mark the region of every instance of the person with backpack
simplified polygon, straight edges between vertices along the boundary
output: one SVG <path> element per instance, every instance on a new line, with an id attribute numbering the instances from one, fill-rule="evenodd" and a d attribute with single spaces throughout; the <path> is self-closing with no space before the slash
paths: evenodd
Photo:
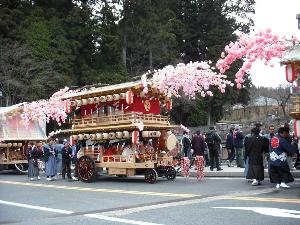
<path id="1" fill-rule="evenodd" d="M 39 172 L 38 163 L 39 154 L 38 149 L 35 144 L 35 142 L 30 142 L 28 145 L 27 149 L 28 165 L 28 176 L 31 181 L 35 179 L 40 180 Z"/>
<path id="2" fill-rule="evenodd" d="M 191 147 L 191 141 L 190 139 L 187 131 L 184 131 L 183 133 L 183 137 L 181 141 L 182 151 L 184 155 L 184 157 L 192 158 Z"/>
<path id="3" fill-rule="evenodd" d="M 220 148 L 221 140 L 220 136 L 217 134 L 214 128 L 215 127 L 209 127 L 209 132 L 207 132 L 206 138 L 205 140 L 207 144 L 209 149 L 210 163 L 210 170 L 213 171 L 214 167 L 214 165 L 216 165 L 217 171 L 221 171 L 222 169 L 220 166 L 219 153 Z"/>
<path id="4" fill-rule="evenodd" d="M 237 167 L 245 168 L 245 164 L 243 154 L 244 156 L 244 136 L 239 126 L 236 126 L 233 135 L 233 141 L 235 150 L 236 160 Z"/>

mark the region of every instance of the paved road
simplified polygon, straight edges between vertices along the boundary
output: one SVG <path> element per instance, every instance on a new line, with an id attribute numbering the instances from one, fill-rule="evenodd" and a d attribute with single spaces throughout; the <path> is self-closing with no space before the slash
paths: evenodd
<path id="1" fill-rule="evenodd" d="M 292 189 L 276 191 L 267 179 L 262 186 L 253 187 L 242 178 L 208 178 L 200 182 L 193 178 L 178 178 L 172 182 L 162 179 L 152 185 L 144 183 L 143 177 L 124 178 L 110 177 L 101 177 L 94 183 L 70 182 L 59 179 L 48 183 L 43 177 L 41 181 L 28 181 L 27 176 L 1 172 L 0 177 L 0 224 L 70 224 L 74 225 L 99 224 L 109 225 L 114 224 L 128 224 L 155 225 L 159 224 L 178 225 L 186 224 L 191 225 L 197 224 L 214 225 L 228 224 L 235 225 L 263 224 L 268 225 L 300 225 L 300 179 L 294 183 Z"/>

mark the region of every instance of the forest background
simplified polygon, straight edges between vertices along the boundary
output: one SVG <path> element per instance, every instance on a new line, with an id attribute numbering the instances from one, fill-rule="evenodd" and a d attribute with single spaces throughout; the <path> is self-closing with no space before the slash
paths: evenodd
<path id="1" fill-rule="evenodd" d="M 30 101 L 47 98 L 61 88 L 68 86 L 72 88 L 94 85 L 98 86 L 136 80 L 145 72 L 162 68 L 167 65 L 175 65 L 180 62 L 187 63 L 191 61 L 210 61 L 215 64 L 226 44 L 237 39 L 237 32 L 249 33 L 253 23 L 251 17 L 254 13 L 255 0 L 0 0 L 0 90 L 2 94 L 1 105 L 7 106 L 26 101 Z M 197 97 L 194 101 L 185 97 L 173 100 L 172 121 L 190 126 L 196 126 L 214 123 L 222 118 L 223 108 L 238 103 L 247 104 L 250 98 L 249 89 L 251 85 L 251 80 L 248 75 L 243 89 L 237 91 L 235 88 L 227 89 L 224 95 L 215 90 L 213 97 Z M 234 81 L 234 75 L 241 63 L 237 61 L 226 74 L 230 80 Z"/>

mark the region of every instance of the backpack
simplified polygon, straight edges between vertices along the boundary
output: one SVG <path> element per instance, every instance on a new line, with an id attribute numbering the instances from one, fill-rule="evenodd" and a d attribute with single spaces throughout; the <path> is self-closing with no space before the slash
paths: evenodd
<path id="1" fill-rule="evenodd" d="M 210 145 L 210 146 L 215 144 L 215 140 L 214 135 L 211 131 L 211 133 L 208 133 L 206 139 L 207 144 Z"/>

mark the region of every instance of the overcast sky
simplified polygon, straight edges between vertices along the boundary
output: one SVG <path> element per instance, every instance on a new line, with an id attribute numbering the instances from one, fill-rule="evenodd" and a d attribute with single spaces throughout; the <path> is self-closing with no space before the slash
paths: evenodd
<path id="1" fill-rule="evenodd" d="M 298 25 L 296 17 L 296 14 L 300 14 L 300 0 L 256 0 L 255 14 L 254 17 L 255 27 L 255 31 L 258 31 L 262 29 L 271 28 L 272 32 L 282 36 L 286 35 L 288 37 L 293 36 L 291 35 L 297 36 L 300 41 L 300 30 L 298 29 Z M 253 84 L 257 86 L 262 86 L 275 87 L 281 84 L 289 84 L 285 79 L 285 73 L 284 66 L 279 65 L 279 60 L 274 60 L 275 67 L 271 68 L 266 66 L 262 63 L 256 63 L 251 70 L 251 75 Z"/>

